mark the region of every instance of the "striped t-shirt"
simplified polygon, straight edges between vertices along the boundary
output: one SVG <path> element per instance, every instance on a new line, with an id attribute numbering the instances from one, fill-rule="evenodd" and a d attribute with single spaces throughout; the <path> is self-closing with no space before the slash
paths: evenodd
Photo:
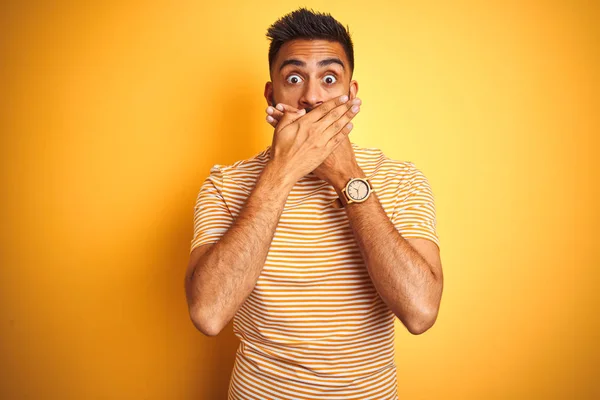
<path id="1" fill-rule="evenodd" d="M 350 227 L 345 209 L 333 206 L 338 195 L 333 187 L 311 173 L 300 179 L 289 194 L 267 255 L 265 264 L 253 290 L 234 316 L 233 329 L 240 341 L 229 385 L 228 400 L 267 399 L 397 399 L 396 367 L 394 361 L 394 315 L 381 299 L 371 281 Z M 359 147 L 352 143 L 357 162 L 366 175 L 386 213 L 403 237 L 418 237 L 428 239 L 439 245 L 436 229 L 434 198 L 426 177 L 413 163 L 389 159 L 379 149 Z M 200 245 L 217 242 L 233 223 L 269 159 L 270 146 L 253 157 L 227 166 L 215 165 L 201 187 L 194 209 L 194 236 L 191 243 L 191 250 Z"/>

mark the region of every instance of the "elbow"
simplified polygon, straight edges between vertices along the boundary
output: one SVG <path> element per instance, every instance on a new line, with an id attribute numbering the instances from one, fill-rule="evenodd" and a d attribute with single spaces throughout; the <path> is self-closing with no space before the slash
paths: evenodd
<path id="1" fill-rule="evenodd" d="M 433 324 L 408 324 L 407 326 L 407 330 L 413 335 L 419 335 L 425 332 L 430 329 Z"/>
<path id="2" fill-rule="evenodd" d="M 216 336 L 220 333 L 224 326 L 218 321 L 213 318 L 207 318 L 201 310 L 195 309 L 190 309 L 189 312 L 191 321 L 196 328 L 198 330 L 206 336 L 212 337 Z"/>
<path id="3" fill-rule="evenodd" d="M 437 318 L 438 312 L 438 308 L 424 311 L 416 315 L 412 318 L 406 321 L 405 325 L 407 329 L 410 333 L 414 335 L 418 335 L 422 334 L 430 329 L 434 325 Z"/>
<path id="4" fill-rule="evenodd" d="M 210 312 L 210 308 L 202 304 L 199 297 L 196 295 L 194 296 L 190 281 L 186 276 L 185 283 L 186 297 L 187 299 L 189 316 L 195 328 L 205 335 L 210 337 L 218 335 L 224 326 L 218 319 L 214 317 L 215 312 Z"/>

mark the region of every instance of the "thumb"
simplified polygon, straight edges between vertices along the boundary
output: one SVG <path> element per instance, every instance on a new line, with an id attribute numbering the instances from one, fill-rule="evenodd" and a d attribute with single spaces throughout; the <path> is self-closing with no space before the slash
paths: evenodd
<path id="1" fill-rule="evenodd" d="M 277 130 L 280 131 L 290 124 L 294 122 L 301 117 L 306 114 L 306 110 L 304 109 L 300 109 L 299 111 L 293 112 L 289 111 L 284 113 L 283 117 L 280 120 L 277 126 Z"/>

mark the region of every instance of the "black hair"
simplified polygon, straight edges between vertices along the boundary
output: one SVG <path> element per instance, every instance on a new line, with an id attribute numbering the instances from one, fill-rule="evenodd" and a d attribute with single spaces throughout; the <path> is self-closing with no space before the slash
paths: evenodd
<path id="1" fill-rule="evenodd" d="M 268 55 L 270 72 L 278 52 L 283 44 L 294 39 L 321 39 L 341 43 L 350 64 L 350 77 L 354 69 L 354 58 L 353 45 L 349 31 L 349 27 L 346 28 L 329 14 L 316 12 L 305 8 L 301 8 L 282 17 L 274 23 L 268 28 L 266 36 L 271 41 Z"/>

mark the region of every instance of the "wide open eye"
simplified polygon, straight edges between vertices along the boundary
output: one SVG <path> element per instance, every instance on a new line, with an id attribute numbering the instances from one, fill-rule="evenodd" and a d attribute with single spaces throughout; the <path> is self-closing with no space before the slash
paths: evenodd
<path id="1" fill-rule="evenodd" d="M 333 74 L 329 74 L 324 77 L 325 84 L 326 83 L 329 85 L 333 84 L 337 82 L 337 78 Z"/>
<path id="2" fill-rule="evenodd" d="M 295 84 L 299 83 L 303 80 L 302 79 L 299 75 L 295 74 L 291 74 L 286 80 L 288 83 Z"/>

